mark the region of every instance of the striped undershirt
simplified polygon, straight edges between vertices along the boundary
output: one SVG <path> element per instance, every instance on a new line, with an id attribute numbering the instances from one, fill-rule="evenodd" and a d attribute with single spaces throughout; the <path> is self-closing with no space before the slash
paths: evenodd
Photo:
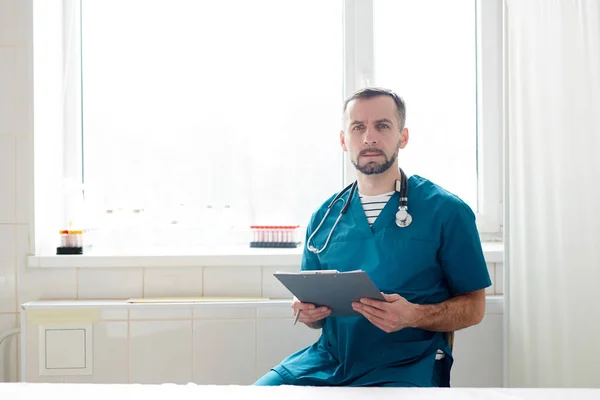
<path id="1" fill-rule="evenodd" d="M 366 216 L 371 227 L 382 210 L 394 193 L 393 191 L 386 193 L 380 195 L 370 196 L 359 193 L 360 200 Z"/>

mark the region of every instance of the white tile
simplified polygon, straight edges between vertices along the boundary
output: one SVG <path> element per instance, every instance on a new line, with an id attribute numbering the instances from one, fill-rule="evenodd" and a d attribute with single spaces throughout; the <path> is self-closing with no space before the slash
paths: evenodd
<path id="1" fill-rule="evenodd" d="M 127 309 L 123 309 L 117 308 L 113 309 L 109 308 L 102 308 L 100 311 L 100 316 L 101 320 L 106 321 L 113 321 L 126 320 L 130 317 Z"/>
<path id="2" fill-rule="evenodd" d="M 160 384 L 167 383 L 186 384 L 192 381 L 192 321 L 130 321 L 130 379 L 131 383 Z"/>
<path id="3" fill-rule="evenodd" d="M 193 309 L 194 319 L 254 319 L 256 315 L 256 307 L 244 307 L 222 306 L 200 306 Z"/>
<path id="4" fill-rule="evenodd" d="M 77 272 L 75 268 L 27 268 L 27 256 L 29 253 L 29 244 L 30 238 L 29 225 L 16 225 L 18 280 L 18 285 L 19 289 L 18 294 L 17 304 L 21 305 L 30 301 L 45 299 L 76 299 L 77 295 Z"/>
<path id="5" fill-rule="evenodd" d="M 263 266 L 262 285 L 263 285 L 262 292 L 264 297 L 273 298 L 292 298 L 293 296 L 287 288 L 278 280 L 272 274 L 279 271 L 286 272 L 297 272 L 299 267 L 271 267 Z"/>
<path id="6" fill-rule="evenodd" d="M 33 116 L 33 55 L 32 44 L 17 46 L 14 50 L 15 64 L 14 89 L 14 109 L 13 130 L 16 135 L 33 135 L 33 125 L 34 121 Z"/>
<path id="7" fill-rule="evenodd" d="M 16 236 L 16 230 L 14 225 L 0 225 L 0 313 L 12 313 L 17 312 L 16 299 L 16 277 L 17 273 L 16 262 L 16 249 L 17 245 Z"/>
<path id="8" fill-rule="evenodd" d="M 15 15 L 14 0 L 0 0 L 0 46 L 13 45 L 15 40 L 14 36 L 15 24 Z"/>
<path id="9" fill-rule="evenodd" d="M 489 276 L 492 283 L 485 291 L 486 295 L 493 295 L 495 292 L 495 263 L 487 263 Z"/>
<path id="10" fill-rule="evenodd" d="M 495 288 L 495 293 L 498 294 L 504 294 L 503 287 L 504 279 L 503 274 L 504 272 L 503 263 L 498 263 L 496 264 L 495 273 L 495 281 L 496 279 Z"/>
<path id="11" fill-rule="evenodd" d="M 28 135 L 16 136 L 16 184 L 15 188 L 16 192 L 16 214 L 15 219 L 17 223 L 26 224 L 33 222 L 33 141 L 32 136 Z"/>
<path id="12" fill-rule="evenodd" d="M 211 321 L 198 321 L 194 323 L 194 382 L 198 384 L 229 384 L 246 385 L 254 382 L 256 373 L 255 336 L 255 320 L 213 320 Z"/>
<path id="13" fill-rule="evenodd" d="M 292 353 L 312 344 L 318 339 L 321 333 L 320 329 L 312 329 L 303 324 L 293 325 L 290 320 L 265 319 L 257 321 L 257 377 L 261 376 Z"/>
<path id="14" fill-rule="evenodd" d="M 18 340 L 18 333 L 5 340 L 0 347 L 0 382 L 18 382 L 18 360 L 17 356 Z M 0 314 L 0 333 L 4 333 L 11 329 L 18 327 L 18 314 L 12 313 L 10 314 Z"/>
<path id="15" fill-rule="evenodd" d="M 15 13 L 15 38 L 14 42 L 16 46 L 24 46 L 29 45 L 30 47 L 33 40 L 33 0 L 13 0 L 16 6 Z"/>
<path id="16" fill-rule="evenodd" d="M 243 267 L 228 267 L 222 266 L 220 267 L 204 267 L 204 296 L 226 296 L 249 297 L 261 297 L 262 288 L 261 287 L 261 267 L 251 267 L 247 266 Z"/>
<path id="17" fill-rule="evenodd" d="M 192 320 L 192 309 L 182 308 L 161 307 L 151 308 L 143 305 L 138 308 L 134 307 L 130 309 L 130 319 L 133 320 Z"/>
<path id="18" fill-rule="evenodd" d="M 21 305 L 28 302 L 38 300 L 47 300 L 62 299 L 69 300 L 76 299 L 77 292 L 76 273 L 75 269 L 63 268 L 26 268 L 24 273 L 19 276 L 19 283 L 18 304 Z"/>
<path id="19" fill-rule="evenodd" d="M 198 297 L 202 296 L 202 281 L 203 271 L 202 267 L 193 267 L 185 268 L 174 267 L 170 268 L 146 268 L 144 274 L 144 298 L 157 297 L 172 297 L 176 296 L 183 297 Z"/>
<path id="20" fill-rule="evenodd" d="M 15 177 L 16 173 L 15 168 L 15 139 L 13 135 L 0 134 L 0 219 L 0 223 L 15 223 L 16 207 L 15 198 L 16 184 Z M 1 97 L 0 99 L 0 131 L 2 122 L 1 118 L 2 110 Z M 0 97 L 2 96 L 0 87 Z"/>
<path id="21" fill-rule="evenodd" d="M 68 383 L 100 383 L 105 384 L 124 383 L 128 383 L 128 322 L 96 322 L 93 326 L 93 376 L 66 376 L 64 380 Z"/>
<path id="22" fill-rule="evenodd" d="M 81 268 L 78 273 L 78 298 L 83 299 L 119 299 L 138 298 L 142 297 L 142 268 L 120 268 L 116 269 L 98 268 Z"/>
<path id="23" fill-rule="evenodd" d="M 291 307 L 291 300 L 290 305 L 283 307 L 261 307 L 257 309 L 257 318 L 262 319 L 288 319 L 293 321 L 294 317 L 293 314 L 293 310 Z"/>
<path id="24" fill-rule="evenodd" d="M 0 47 L 0 135 L 14 135 L 14 80 L 15 76 L 14 55 L 14 49 L 11 47 Z"/>

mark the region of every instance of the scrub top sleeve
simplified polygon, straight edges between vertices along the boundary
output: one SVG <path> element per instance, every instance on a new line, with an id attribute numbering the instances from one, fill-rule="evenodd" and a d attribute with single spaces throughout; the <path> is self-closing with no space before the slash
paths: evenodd
<path id="1" fill-rule="evenodd" d="M 301 270 L 318 270 L 322 269 L 317 255 L 309 251 L 307 245 L 308 239 L 316 227 L 315 222 L 318 212 L 315 212 L 311 217 L 310 221 L 307 227 L 306 232 L 304 243 L 304 247 L 301 264 Z"/>
<path id="2" fill-rule="evenodd" d="M 476 224 L 475 215 L 466 204 L 460 202 L 442 228 L 441 245 L 438 256 L 451 290 L 456 295 L 479 290 L 490 286 L 491 282 L 480 239 Z"/>

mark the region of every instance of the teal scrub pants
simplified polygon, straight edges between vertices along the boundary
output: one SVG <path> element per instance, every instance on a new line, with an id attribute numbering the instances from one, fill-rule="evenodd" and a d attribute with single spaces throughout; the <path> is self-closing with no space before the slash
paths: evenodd
<path id="1" fill-rule="evenodd" d="M 289 385 L 294 383 L 289 383 L 282 378 L 280 374 L 275 371 L 271 370 L 270 371 L 257 380 L 254 384 L 256 386 L 272 386 Z M 433 376 L 432 383 L 432 387 L 440 387 L 441 376 L 443 372 L 443 363 L 439 361 L 436 361 L 435 366 L 435 370 Z M 413 386 L 406 382 L 388 382 L 375 386 L 382 387 L 408 387 Z"/>

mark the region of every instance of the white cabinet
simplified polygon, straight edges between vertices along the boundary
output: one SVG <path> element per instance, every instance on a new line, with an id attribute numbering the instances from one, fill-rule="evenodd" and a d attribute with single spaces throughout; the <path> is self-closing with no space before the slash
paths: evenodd
<path id="1" fill-rule="evenodd" d="M 503 387 L 503 314 L 487 314 L 479 325 L 456 332 L 454 347 L 454 364 L 451 375 L 451 387 Z"/>

